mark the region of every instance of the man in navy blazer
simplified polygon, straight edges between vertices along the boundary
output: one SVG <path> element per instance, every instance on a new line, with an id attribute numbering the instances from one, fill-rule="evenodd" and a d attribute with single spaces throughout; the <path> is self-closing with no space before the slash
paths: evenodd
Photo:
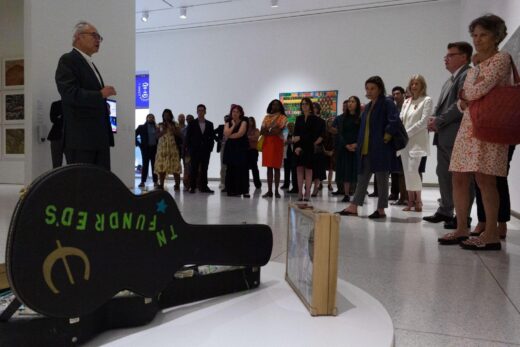
<path id="1" fill-rule="evenodd" d="M 205 105 L 201 104 L 197 106 L 197 118 L 189 122 L 185 142 L 191 158 L 190 193 L 195 193 L 196 184 L 198 179 L 200 182 L 200 191 L 206 193 L 215 193 L 208 186 L 207 172 L 208 170 L 210 155 L 213 149 L 215 140 L 214 130 L 214 126 L 212 122 L 205 119 L 206 109 Z"/>
<path id="2" fill-rule="evenodd" d="M 115 145 L 109 118 L 109 109 L 105 99 L 116 94 L 115 88 L 111 86 L 105 86 L 102 77 L 92 61 L 91 56 L 98 51 L 103 39 L 93 25 L 87 22 L 80 22 L 74 27 L 73 42 L 73 49 L 60 58 L 55 76 L 57 87 L 62 99 L 62 106 L 64 117 L 64 146 L 68 163 L 85 163 L 98 165 L 110 171 L 110 146 Z"/>

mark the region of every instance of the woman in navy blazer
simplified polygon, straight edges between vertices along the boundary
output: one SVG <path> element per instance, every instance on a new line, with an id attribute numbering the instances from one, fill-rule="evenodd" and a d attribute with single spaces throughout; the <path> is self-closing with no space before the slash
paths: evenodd
<path id="1" fill-rule="evenodd" d="M 389 172 L 397 169 L 396 152 L 391 144 L 392 136 L 398 133 L 399 114 L 393 101 L 385 96 L 386 92 L 383 80 L 378 76 L 372 76 L 365 83 L 366 96 L 370 101 L 366 106 L 361 119 L 361 123 L 357 146 L 358 167 L 359 173 L 357 186 L 352 203 L 345 209 L 337 213 L 344 215 L 357 215 L 357 207 L 362 206 L 370 179 L 374 173 L 377 179 L 378 193 L 379 191 L 377 210 L 368 217 L 372 219 L 386 217 L 385 210 L 388 206 L 388 190 Z"/>

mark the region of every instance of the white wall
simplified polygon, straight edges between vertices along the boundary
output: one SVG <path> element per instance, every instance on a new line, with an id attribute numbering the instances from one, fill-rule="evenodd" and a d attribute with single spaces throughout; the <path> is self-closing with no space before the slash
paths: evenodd
<path id="1" fill-rule="evenodd" d="M 18 58 L 24 56 L 23 13 L 24 9 L 23 0 L 0 0 L 0 62 L 5 58 Z M 23 159 L 0 159 L 0 183 L 16 183 L 20 184 L 24 182 L 24 166 L 25 164 Z M 3 134 L 0 134 L 0 140 L 2 141 Z M 0 141 L 0 147 L 2 146 Z"/>
<path id="2" fill-rule="evenodd" d="M 516 0 L 496 0 L 492 1 L 482 0 L 462 0 L 462 9 L 461 34 L 465 35 L 465 39 L 471 42 L 468 30 L 469 23 L 474 19 L 486 13 L 492 13 L 498 15 L 504 19 L 508 28 L 508 37 L 504 40 L 503 45 L 520 26 L 520 1 Z M 518 177 L 520 177 L 520 159 L 519 148 L 517 147 L 511 163 L 511 167 L 509 177 L 509 183 L 511 202 L 511 209 L 520 215 L 520 186 L 518 183 Z"/>
<path id="3" fill-rule="evenodd" d="M 149 70 L 151 85 L 151 112 L 159 116 L 163 108 L 169 107 L 176 113 L 194 113 L 197 103 L 206 103 L 209 119 L 219 125 L 232 102 L 243 105 L 247 114 L 261 121 L 270 100 L 278 97 L 278 92 L 339 89 L 339 104 L 350 95 L 358 95 L 364 101 L 364 81 L 372 75 L 378 74 L 382 76 L 389 92 L 394 85 L 405 85 L 412 74 L 421 73 L 427 80 L 429 94 L 436 100 L 448 74 L 444 69 L 443 58 L 447 43 L 459 39 L 460 1 L 448 1 L 436 3 L 321 15 L 307 17 L 197 29 L 141 34 L 137 34 L 137 70 Z M 434 148 L 427 164 L 426 182 L 437 182 L 435 171 L 436 161 Z M 215 152 L 211 160 L 209 177 L 219 177 L 219 159 Z"/>
<path id="4" fill-rule="evenodd" d="M 49 142 L 40 143 L 37 138 L 37 127 L 43 125 L 50 129 L 49 111 L 52 101 L 59 99 L 54 76 L 59 57 L 64 53 L 71 50 L 73 27 L 79 20 L 87 20 L 94 24 L 105 39 L 102 44 L 99 53 L 93 56 L 106 84 L 115 86 L 118 93 L 118 132 L 115 136 L 116 147 L 111 150 L 112 162 L 112 169 L 126 185 L 133 186 L 134 111 L 135 65 L 135 2 L 123 0 L 98 0 L 80 1 L 58 0 L 25 0 L 25 17 L 26 114 L 28 123 L 26 131 L 26 171 L 25 182 L 29 183 L 40 174 L 52 168 Z"/>

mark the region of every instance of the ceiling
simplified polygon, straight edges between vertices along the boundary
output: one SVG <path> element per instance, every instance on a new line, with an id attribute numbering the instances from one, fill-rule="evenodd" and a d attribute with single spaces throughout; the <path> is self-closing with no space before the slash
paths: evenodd
<path id="1" fill-rule="evenodd" d="M 383 8 L 418 3 L 427 3 L 451 0 L 278 0 L 279 7 L 271 8 L 271 0 L 136 0 L 136 33 L 160 31 L 188 29 L 188 28 L 207 27 L 230 24 L 260 21 L 313 15 L 327 13 L 351 11 L 374 8 Z M 187 19 L 178 18 L 182 7 L 186 8 L 187 14 Z M 146 11 L 149 17 L 147 22 L 143 22 L 141 18 Z"/>

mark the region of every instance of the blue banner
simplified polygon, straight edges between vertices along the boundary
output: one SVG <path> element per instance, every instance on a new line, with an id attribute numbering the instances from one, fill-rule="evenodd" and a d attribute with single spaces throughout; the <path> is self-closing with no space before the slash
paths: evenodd
<path id="1" fill-rule="evenodd" d="M 149 109 L 149 100 L 150 92 L 149 75 L 147 74 L 140 74 L 136 76 L 136 109 Z"/>

